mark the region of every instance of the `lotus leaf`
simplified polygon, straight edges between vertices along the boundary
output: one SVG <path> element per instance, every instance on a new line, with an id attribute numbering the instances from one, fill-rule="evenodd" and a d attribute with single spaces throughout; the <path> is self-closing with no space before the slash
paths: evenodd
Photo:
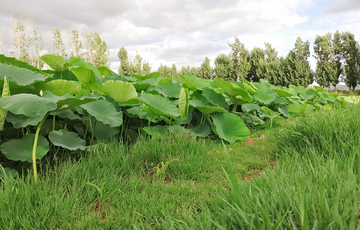
<path id="1" fill-rule="evenodd" d="M 122 116 L 122 112 L 118 112 L 113 104 L 105 100 L 101 101 L 95 101 L 85 104 L 81 105 L 82 108 L 86 110 L 89 114 L 96 118 L 96 120 L 103 122 L 104 124 L 108 124 L 111 127 L 116 127 L 121 126 L 121 125 L 123 121 Z"/>
<path id="2" fill-rule="evenodd" d="M 121 103 L 125 103 L 131 100 L 136 98 L 138 95 L 134 86 L 130 83 L 125 82 L 121 81 L 116 81 L 111 80 L 104 82 L 101 87 L 102 92 L 103 92 L 107 95 L 115 100 L 116 102 Z"/>
<path id="3" fill-rule="evenodd" d="M 86 141 L 80 138 L 77 133 L 65 131 L 64 129 L 61 129 L 57 131 L 54 130 L 49 133 L 49 138 L 52 143 L 56 146 L 58 146 L 71 150 L 84 150 L 87 148 L 86 145 Z"/>
<path id="4" fill-rule="evenodd" d="M 216 132 L 220 138 L 232 143 L 238 140 L 244 140 L 250 135 L 250 131 L 243 122 L 241 118 L 234 114 L 230 113 L 222 113 L 220 114 L 214 115 L 213 114 L 212 119 L 214 123 Z"/>

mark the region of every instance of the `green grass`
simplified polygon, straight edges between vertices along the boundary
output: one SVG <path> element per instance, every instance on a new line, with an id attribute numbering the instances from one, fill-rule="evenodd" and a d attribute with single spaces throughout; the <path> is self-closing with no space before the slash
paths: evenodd
<path id="1" fill-rule="evenodd" d="M 359 217 L 360 195 L 359 180 L 360 162 L 360 106 L 353 105 L 342 108 L 319 112 L 287 121 L 276 119 L 272 129 L 252 130 L 253 143 L 249 144 L 236 143 L 223 146 L 220 141 L 196 140 L 186 136 L 170 137 L 163 139 L 140 139 L 132 145 L 127 146 L 114 140 L 98 143 L 85 152 L 70 153 L 64 152 L 44 158 L 40 163 L 38 183 L 34 183 L 31 172 L 31 167 L 24 166 L 25 173 L 17 178 L 5 177 L 1 178 L 0 203 L 0 225 L 2 229 L 360 229 Z M 150 172 L 162 162 L 167 162 L 173 159 L 179 159 L 171 163 L 166 171 L 169 183 L 155 177 Z M 249 180 L 244 180 L 243 176 L 248 176 Z"/>
<path id="2" fill-rule="evenodd" d="M 0 225 L 4 229 L 154 229 L 170 229 L 173 218 L 185 221 L 202 216 L 204 208 L 216 209 L 221 201 L 217 195 L 217 190 L 226 190 L 228 186 L 221 168 L 226 165 L 226 159 L 222 146 L 217 142 L 206 140 L 197 141 L 185 136 L 162 139 L 141 139 L 131 146 L 126 146 L 116 141 L 98 143 L 84 153 L 59 153 L 55 156 L 51 155 L 40 162 L 38 183 L 34 183 L 31 172 L 15 179 L 8 177 L 2 179 L 0 195 Z M 238 178 L 249 169 L 261 169 L 269 166 L 269 159 L 274 157 L 270 151 L 262 151 L 269 146 L 265 139 L 260 139 L 252 145 L 233 144 L 228 146 L 232 151 L 232 160 Z M 161 162 L 166 162 L 172 159 L 180 159 L 170 163 L 167 173 L 172 183 L 167 183 L 150 175 L 151 170 Z"/>

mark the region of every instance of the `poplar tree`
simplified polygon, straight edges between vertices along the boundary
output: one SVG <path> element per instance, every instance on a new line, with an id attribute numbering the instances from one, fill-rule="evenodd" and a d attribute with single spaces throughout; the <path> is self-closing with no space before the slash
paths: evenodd
<path id="1" fill-rule="evenodd" d="M 229 46 L 231 49 L 230 55 L 233 65 L 233 75 L 238 79 L 241 81 L 245 80 L 247 77 L 251 68 L 250 59 L 250 52 L 246 49 L 244 44 L 240 42 L 240 40 L 236 37 L 235 36 L 235 41 L 234 43 L 230 43 Z"/>
<path id="2" fill-rule="evenodd" d="M 191 67 L 191 74 L 198 77 L 200 72 L 200 68 L 198 67 Z"/>
<path id="3" fill-rule="evenodd" d="M 130 67 L 129 63 L 128 56 L 126 49 L 123 47 L 122 46 L 118 52 L 118 55 L 117 55 L 120 61 L 120 66 L 118 70 L 118 74 L 122 76 L 130 76 Z"/>
<path id="4" fill-rule="evenodd" d="M 182 74 L 180 75 L 191 74 L 191 70 L 190 66 L 185 67 L 184 65 L 181 69 L 182 70 L 178 73 Z"/>
<path id="5" fill-rule="evenodd" d="M 210 65 L 210 59 L 207 57 L 205 57 L 205 59 L 202 63 L 200 69 L 198 78 L 199 77 L 205 79 L 213 79 L 213 72 L 214 72 Z"/>
<path id="6" fill-rule="evenodd" d="M 250 59 L 250 63 L 251 67 L 250 69 L 247 77 L 246 80 L 254 82 L 259 82 L 260 78 L 265 78 L 265 76 L 257 73 L 260 71 L 258 71 L 260 64 L 261 60 L 265 60 L 265 58 L 264 51 L 260 48 L 256 47 L 255 46 L 251 52 Z M 262 64 L 264 64 L 263 62 Z"/>
<path id="7" fill-rule="evenodd" d="M 356 86 L 360 83 L 360 49 L 359 44 L 360 43 L 356 42 L 354 34 L 353 34 L 349 32 L 344 32 L 341 34 L 341 38 L 343 42 L 342 49 L 343 47 L 343 56 L 345 63 L 344 67 L 346 76 L 346 78 L 345 82 L 348 87 L 353 89 L 354 90 Z"/>
<path id="8" fill-rule="evenodd" d="M 171 76 L 172 76 L 176 77 L 177 75 L 177 69 L 175 63 L 172 64 L 171 72 Z"/>
<path id="9" fill-rule="evenodd" d="M 11 49 L 10 56 L 14 56 L 16 55 L 17 60 L 25 61 L 28 56 L 26 48 L 26 41 L 25 28 L 21 20 L 21 16 L 18 14 L 14 14 L 12 19 L 11 26 Z"/>
<path id="10" fill-rule="evenodd" d="M 5 52 L 4 39 L 1 35 L 0 33 L 0 54 L 5 54 Z"/>
<path id="11" fill-rule="evenodd" d="M 61 35 L 61 30 L 57 28 L 55 29 L 53 29 L 53 33 L 52 48 L 52 53 L 56 55 L 61 55 L 59 56 L 65 57 L 67 56 L 65 52 L 65 48 Z"/>
<path id="12" fill-rule="evenodd" d="M 171 77 L 172 69 L 173 68 L 168 67 L 165 65 L 160 64 L 160 66 L 158 68 L 158 72 L 160 72 L 161 76 L 162 77 L 166 78 L 167 76 L 167 78 Z"/>
<path id="13" fill-rule="evenodd" d="M 225 79 L 223 80 L 236 81 L 236 76 L 233 75 L 233 64 L 230 56 L 225 54 L 219 54 L 215 59 L 214 63 L 215 65 L 215 70 L 214 68 L 215 76 L 215 77 Z"/>
<path id="14" fill-rule="evenodd" d="M 31 27 L 31 31 L 29 36 L 30 50 L 30 54 L 32 61 L 32 65 L 37 68 L 40 69 L 44 64 L 44 63 L 40 58 L 40 51 L 45 48 L 44 43 L 42 40 L 42 36 L 40 32 L 39 33 L 39 28 L 35 25 L 32 24 Z M 32 44 L 36 45 L 35 46 L 35 52 L 33 57 L 32 53 Z"/>
<path id="15" fill-rule="evenodd" d="M 78 32 L 77 30 L 71 30 L 69 33 L 69 42 L 71 46 L 70 52 L 70 56 L 82 57 L 81 51 L 82 47 L 82 43 Z"/>

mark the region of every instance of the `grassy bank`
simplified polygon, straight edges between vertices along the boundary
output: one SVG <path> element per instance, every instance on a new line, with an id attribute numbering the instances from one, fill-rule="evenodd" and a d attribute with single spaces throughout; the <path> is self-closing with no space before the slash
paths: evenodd
<path id="1" fill-rule="evenodd" d="M 3 176 L 1 180 L 0 203 L 0 225 L 4 229 L 262 229 L 359 229 L 359 214 L 360 196 L 358 175 L 360 168 L 360 121 L 357 117 L 360 112 L 360 107 L 355 105 L 344 108 L 316 113 L 288 121 L 281 121 L 282 125 L 267 130 L 255 131 L 252 138 L 245 144 L 238 143 L 226 146 L 226 152 L 220 142 L 205 140 L 195 140 L 187 136 L 171 137 L 164 139 L 141 139 L 129 147 L 115 141 L 99 143 L 83 153 L 63 153 L 43 159 L 41 163 L 38 183 L 34 183 L 31 173 L 15 178 Z M 171 161 L 165 175 L 157 177 L 157 167 Z"/>

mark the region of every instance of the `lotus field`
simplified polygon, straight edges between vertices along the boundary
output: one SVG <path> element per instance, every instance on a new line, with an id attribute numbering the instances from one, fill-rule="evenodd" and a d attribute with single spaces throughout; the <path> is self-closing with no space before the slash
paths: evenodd
<path id="1" fill-rule="evenodd" d="M 0 55 L 0 84 L 2 88 L 2 98 L 0 98 L 0 131 L 2 143 L 0 150 L 9 160 L 33 162 L 35 181 L 36 179 L 36 160 L 44 157 L 51 148 L 63 148 L 71 150 L 84 150 L 97 139 L 106 139 L 115 137 L 129 141 L 138 135 L 161 136 L 171 133 L 192 136 L 196 138 L 220 138 L 230 143 L 245 140 L 250 134 L 249 127 L 261 127 L 272 126 L 273 119 L 280 117 L 289 117 L 347 103 L 343 98 L 328 94 L 320 86 L 309 89 L 292 85 L 288 88 L 273 86 L 262 80 L 258 82 L 229 82 L 219 78 L 212 80 L 204 80 L 192 75 L 179 75 L 173 78 L 162 78 L 158 72 L 143 76 L 134 75 L 127 77 L 120 76 L 106 67 L 96 67 L 80 58 L 73 57 L 69 59 L 54 55 L 45 55 L 40 58 L 54 70 L 40 70 L 18 60 Z"/>

